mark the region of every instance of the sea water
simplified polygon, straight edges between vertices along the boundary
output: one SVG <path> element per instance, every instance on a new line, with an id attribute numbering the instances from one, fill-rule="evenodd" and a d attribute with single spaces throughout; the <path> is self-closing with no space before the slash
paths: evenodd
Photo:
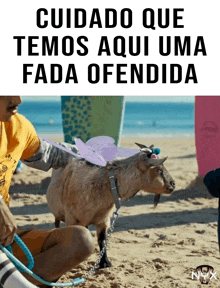
<path id="1" fill-rule="evenodd" d="M 126 102 L 125 105 L 124 117 L 122 125 L 122 136 L 133 135 L 131 136 L 148 137 L 194 137 L 194 103 L 174 102 Z M 38 134 L 62 134 L 62 124 L 61 105 L 60 101 L 24 101 L 19 107 L 19 113 L 24 115 L 28 119 L 29 119 L 34 126 Z"/>

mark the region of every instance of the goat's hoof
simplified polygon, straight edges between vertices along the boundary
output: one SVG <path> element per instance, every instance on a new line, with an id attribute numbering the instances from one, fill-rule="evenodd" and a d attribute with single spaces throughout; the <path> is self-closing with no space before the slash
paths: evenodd
<path id="1" fill-rule="evenodd" d="M 112 265 L 110 261 L 109 260 L 107 261 L 103 262 L 105 261 L 101 262 L 100 263 L 98 270 L 101 269 L 109 268 L 113 266 Z"/>

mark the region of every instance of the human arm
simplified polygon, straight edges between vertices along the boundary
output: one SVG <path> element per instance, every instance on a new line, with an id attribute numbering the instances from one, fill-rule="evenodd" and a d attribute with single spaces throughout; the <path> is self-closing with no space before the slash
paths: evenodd
<path id="1" fill-rule="evenodd" d="M 74 157 L 74 156 L 62 150 L 39 138 L 40 144 L 40 146 L 38 150 L 30 157 L 26 159 L 21 159 L 22 162 L 28 166 L 45 171 L 47 171 L 51 168 L 57 169 L 61 167 L 65 167 Z M 73 145 L 63 142 L 59 143 L 59 144 L 77 154 L 77 149 L 75 145 Z"/>
<path id="2" fill-rule="evenodd" d="M 5 203 L 1 195 L 0 196 L 0 243 L 6 246 L 12 243 L 16 232 L 17 226 L 14 218 L 8 207 Z"/>

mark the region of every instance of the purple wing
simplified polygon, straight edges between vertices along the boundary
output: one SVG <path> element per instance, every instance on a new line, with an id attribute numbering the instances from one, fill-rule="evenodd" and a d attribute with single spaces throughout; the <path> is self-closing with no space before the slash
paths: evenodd
<path id="1" fill-rule="evenodd" d="M 107 136 L 98 136 L 93 138 L 92 138 L 86 142 L 86 145 L 91 147 L 100 155 L 107 161 L 111 161 L 115 159 L 117 151 L 117 147 L 114 144 L 115 140 L 111 137 Z"/>
<path id="2" fill-rule="evenodd" d="M 115 159 L 117 157 L 129 157 L 133 155 L 138 153 L 139 151 L 138 149 L 124 148 L 116 147 L 114 144 L 114 139 L 110 137 L 106 136 L 97 136 L 99 137 L 90 138 L 92 139 L 88 140 L 86 144 L 80 139 L 79 138 L 75 138 L 75 142 L 78 150 L 80 154 L 80 156 L 68 149 L 51 140 L 46 139 L 44 138 L 43 140 L 60 149 L 78 158 L 83 158 L 87 160 L 88 162 L 101 166 L 106 166 L 107 162 L 107 161 L 111 161 Z"/>
<path id="3" fill-rule="evenodd" d="M 86 142 L 86 144 L 94 148 L 96 148 L 100 146 L 101 147 L 103 145 L 109 146 L 108 145 L 114 144 L 115 140 L 111 137 L 107 136 L 96 136 L 98 137 L 94 137 L 90 139 Z"/>
<path id="4" fill-rule="evenodd" d="M 90 146 L 100 155 L 107 161 L 111 161 L 118 157 L 129 157 L 134 155 L 140 152 L 139 149 L 126 148 L 116 147 L 114 144 L 115 140 L 111 137 L 107 136 L 99 136 L 92 138 L 86 142 L 87 143 L 85 144 Z"/>
<path id="5" fill-rule="evenodd" d="M 101 166 L 106 166 L 107 163 L 99 153 L 90 146 L 85 144 L 81 139 L 77 138 L 74 139 L 74 140 L 81 157 L 82 158 L 86 159 L 88 162 Z"/>
<path id="6" fill-rule="evenodd" d="M 117 150 L 116 157 L 130 157 L 140 152 L 140 150 L 139 149 L 131 148 L 126 148 L 118 147 Z"/>
<path id="7" fill-rule="evenodd" d="M 50 140 L 43 138 L 43 140 L 60 149 L 78 158 L 79 158 L 81 157 L 70 150 L 66 148 L 51 140 Z"/>

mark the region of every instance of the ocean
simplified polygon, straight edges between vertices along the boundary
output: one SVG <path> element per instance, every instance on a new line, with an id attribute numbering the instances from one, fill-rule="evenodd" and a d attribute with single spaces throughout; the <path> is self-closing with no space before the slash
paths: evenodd
<path id="1" fill-rule="evenodd" d="M 194 137 L 194 103 L 174 102 L 125 102 L 125 108 L 122 129 L 122 136 L 130 135 L 134 135 L 142 137 L 168 137 Z M 38 134 L 62 134 L 62 127 L 61 104 L 59 101 L 42 101 L 36 102 L 28 101 L 24 101 L 19 107 L 19 113 L 23 115 L 28 119 L 29 119 L 34 126 Z"/>

